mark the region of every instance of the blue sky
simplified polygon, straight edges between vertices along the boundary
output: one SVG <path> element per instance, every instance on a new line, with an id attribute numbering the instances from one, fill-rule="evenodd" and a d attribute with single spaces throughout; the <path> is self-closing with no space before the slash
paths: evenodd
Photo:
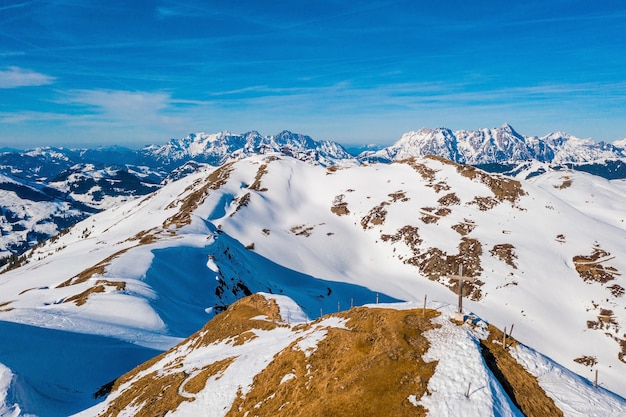
<path id="1" fill-rule="evenodd" d="M 626 2 L 613 0 L 599 2 L 550 0 L 536 1 L 297 1 L 181 1 L 1 0 L 0 5 L 0 147 L 68 146 L 83 147 L 111 144 L 137 147 L 200 131 L 211 133 L 226 130 L 240 134 L 254 129 L 269 136 L 285 129 L 345 144 L 391 144 L 405 132 L 423 127 L 448 127 L 454 130 L 495 127 L 507 122 L 524 135 L 540 135 L 560 130 L 578 136 L 610 141 L 626 137 Z"/>

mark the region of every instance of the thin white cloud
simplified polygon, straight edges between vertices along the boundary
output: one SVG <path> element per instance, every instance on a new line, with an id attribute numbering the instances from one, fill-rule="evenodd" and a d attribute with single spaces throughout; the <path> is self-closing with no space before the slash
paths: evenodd
<path id="1" fill-rule="evenodd" d="M 55 78 L 51 76 L 13 66 L 12 66 L 0 71 L 0 89 L 7 89 L 31 86 L 39 86 L 51 84 L 54 82 Z"/>

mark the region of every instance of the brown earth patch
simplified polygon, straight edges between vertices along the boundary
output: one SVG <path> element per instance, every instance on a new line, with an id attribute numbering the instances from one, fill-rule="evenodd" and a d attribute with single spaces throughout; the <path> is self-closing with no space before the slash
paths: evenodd
<path id="1" fill-rule="evenodd" d="M 510 266 L 515 269 L 518 269 L 514 259 L 517 259 L 517 255 L 515 253 L 515 247 L 511 244 L 506 243 L 504 244 L 497 244 L 489 251 L 492 256 L 496 257 Z"/>
<path id="2" fill-rule="evenodd" d="M 13 307 L 7 307 L 13 302 L 11 301 L 8 301 L 0 303 L 0 312 L 6 312 L 10 311 L 14 309 Z"/>
<path id="3" fill-rule="evenodd" d="M 291 228 L 290 231 L 291 232 L 298 236 L 302 236 L 309 237 L 314 229 L 314 226 L 299 225 Z"/>
<path id="4" fill-rule="evenodd" d="M 388 415 L 393 416 L 426 416 L 426 410 L 422 407 L 416 407 L 408 401 L 409 394 L 421 398 L 427 391 L 428 381 L 434 372 L 437 362 L 425 363 L 422 357 L 429 347 L 429 342 L 423 335 L 424 331 L 434 328 L 431 319 L 439 313 L 429 310 L 424 318 L 422 310 L 401 311 L 358 307 L 332 316 L 348 319 L 347 329 L 329 328 L 326 336 L 308 356 L 295 347 L 297 342 L 275 356 L 273 361 L 260 373 L 255 376 L 252 389 L 244 396 L 240 394 L 226 416 L 293 416 L 306 417 L 331 416 L 335 417 Z M 292 379 L 282 380 L 288 374 L 295 375 Z"/>
<path id="5" fill-rule="evenodd" d="M 610 256 L 610 254 L 597 246 L 595 246 L 591 255 L 587 256 L 582 255 L 574 256 L 573 259 L 574 266 L 579 275 L 585 282 L 592 281 L 603 283 L 610 281 L 621 275 L 617 269 L 611 266 L 605 266 L 602 264 L 615 258 Z"/>
<path id="6" fill-rule="evenodd" d="M 252 185 L 251 184 L 248 188 L 256 191 L 263 192 L 267 191 L 267 188 L 261 188 L 261 180 L 264 175 L 269 171 L 265 168 L 267 168 L 267 164 L 262 164 L 259 168 L 256 175 L 255 180 Z"/>
<path id="7" fill-rule="evenodd" d="M 186 190 L 195 189 L 182 200 L 177 200 L 173 206 L 174 202 L 168 206 L 177 207 L 180 203 L 179 212 L 165 220 L 162 227 L 166 229 L 173 225 L 180 227 L 191 223 L 191 213 L 201 205 L 207 198 L 211 190 L 216 190 L 225 184 L 234 168 L 235 161 L 223 165 L 211 172 L 204 181 L 202 180 L 194 182 L 193 186 L 188 187 Z M 199 185 L 204 182 L 204 185 Z"/>
<path id="8" fill-rule="evenodd" d="M 238 212 L 242 207 L 247 207 L 251 200 L 251 195 L 249 192 L 234 200 L 237 205 L 234 212 Z"/>
<path id="9" fill-rule="evenodd" d="M 414 226 L 406 225 L 399 229 L 394 235 L 384 234 L 381 235 L 381 239 L 386 242 L 390 241 L 391 243 L 395 243 L 401 240 L 413 251 L 419 251 L 419 246 L 423 241 L 419 236 L 419 229 Z"/>
<path id="10" fill-rule="evenodd" d="M 508 201 L 514 204 L 518 199 L 526 194 L 519 181 L 500 175 L 496 175 L 487 173 L 469 165 L 463 165 L 435 155 L 427 155 L 425 158 L 436 160 L 444 164 L 455 166 L 458 173 L 472 180 L 480 182 L 488 186 L 494 195 L 498 202 Z"/>
<path id="11" fill-rule="evenodd" d="M 463 266 L 463 275 L 469 277 L 478 277 L 483 270 L 479 260 L 482 253 L 482 244 L 476 239 L 463 237 L 459 245 L 459 250 L 458 254 L 450 255 L 438 248 L 430 248 L 424 251 L 415 253 L 415 255 L 403 261 L 406 263 L 416 266 L 424 276 L 431 280 L 444 283 L 448 275 L 454 275 L 458 273 L 460 266 Z M 485 283 L 475 278 L 475 281 L 464 283 L 463 288 L 463 295 L 474 300 L 479 300 L 483 297 L 480 287 Z M 452 292 L 458 293 L 459 289 L 459 284 L 456 279 L 451 283 L 446 283 Z"/>
<path id="12" fill-rule="evenodd" d="M 410 198 L 406 197 L 406 195 L 404 191 L 396 191 L 396 192 L 388 194 L 389 197 L 391 197 L 393 203 L 394 202 L 400 201 L 402 202 L 406 202 L 410 200 Z"/>
<path id="13" fill-rule="evenodd" d="M 331 207 L 331 212 L 339 216 L 346 215 L 350 213 L 347 203 L 343 200 L 345 196 L 343 194 L 339 194 L 341 195 L 336 196 L 333 201 L 333 205 Z"/>
<path id="14" fill-rule="evenodd" d="M 611 293 L 614 297 L 620 297 L 624 295 L 626 291 L 623 287 L 617 284 L 613 284 L 615 285 L 608 286 L 607 289 L 609 289 Z"/>
<path id="15" fill-rule="evenodd" d="M 431 182 L 435 180 L 435 174 L 438 172 L 422 163 L 418 163 L 415 158 L 410 158 L 408 159 L 392 162 L 393 163 L 399 163 L 406 164 L 413 168 L 417 172 L 418 172 L 423 179 L 427 181 Z"/>
<path id="16" fill-rule="evenodd" d="M 554 402 L 539 385 L 537 379 L 523 368 L 509 353 L 502 345 L 503 333 L 494 326 L 489 325 L 489 337 L 480 343 L 483 356 L 487 365 L 491 370 L 515 405 L 528 417 L 563 416 L 562 411 L 556 406 Z M 507 337 L 507 346 L 516 346 L 517 342 L 512 337 Z"/>
<path id="17" fill-rule="evenodd" d="M 573 361 L 583 365 L 586 366 L 591 367 L 595 366 L 598 362 L 596 357 L 584 355 L 582 356 L 574 359 Z"/>
<path id="18" fill-rule="evenodd" d="M 572 181 L 571 177 L 567 176 L 565 176 L 564 178 L 563 176 L 563 181 L 559 186 L 555 185 L 554 188 L 560 189 L 564 189 L 572 186 Z"/>
<path id="19" fill-rule="evenodd" d="M 557 242 L 561 243 L 565 243 L 566 241 L 565 235 L 561 234 L 558 234 L 555 239 Z"/>
<path id="20" fill-rule="evenodd" d="M 466 219 L 464 219 L 464 221 L 455 225 L 451 226 L 451 228 L 461 235 L 464 236 L 470 233 L 476 228 L 476 226 L 474 222 L 470 220 Z"/>
<path id="21" fill-rule="evenodd" d="M 361 225 L 364 230 L 373 228 L 374 225 L 380 225 L 384 224 L 386 218 L 387 212 L 384 207 L 390 203 L 386 202 L 382 202 L 381 204 L 371 209 L 366 216 L 361 219 Z"/>
<path id="22" fill-rule="evenodd" d="M 439 204 L 443 206 L 459 205 L 460 204 L 460 200 L 456 194 L 454 193 L 450 193 L 445 195 L 438 199 Z"/>
<path id="23" fill-rule="evenodd" d="M 486 197 L 476 196 L 472 201 L 467 204 L 471 205 L 475 205 L 482 211 L 487 211 L 491 209 L 499 204 L 498 200 L 492 197 Z"/>

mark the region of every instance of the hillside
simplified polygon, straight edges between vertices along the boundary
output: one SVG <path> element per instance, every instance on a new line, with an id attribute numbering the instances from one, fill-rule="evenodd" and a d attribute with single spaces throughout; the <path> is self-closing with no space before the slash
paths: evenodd
<path id="1" fill-rule="evenodd" d="M 626 228 L 622 203 L 626 195 L 626 182 L 619 180 L 610 181 L 575 171 L 548 172 L 528 180 L 514 180 L 435 157 L 409 159 L 395 163 L 345 167 L 312 165 L 290 157 L 272 154 L 255 156 L 191 174 L 164 186 L 157 192 L 90 217 L 61 236 L 27 253 L 27 263 L 0 276 L 0 318 L 4 326 L 0 360 L 29 392 L 43 393 L 34 399 L 9 389 L 9 397 L 25 412 L 43 415 L 66 415 L 80 411 L 102 400 L 91 397 L 94 391 L 152 355 L 181 342 L 242 297 L 259 292 L 289 296 L 309 319 L 355 306 L 396 301 L 422 302 L 424 296 L 443 304 L 455 304 L 457 284 L 446 277 L 463 267 L 464 274 L 477 280 L 464 288 L 465 309 L 501 329 L 514 325 L 516 339 L 576 373 L 592 380 L 597 369 L 600 386 L 624 396 L 626 307 L 624 295 L 626 262 L 621 256 Z M 45 346 L 51 332 L 54 340 L 63 340 L 63 334 L 72 334 L 73 369 L 87 368 L 97 354 L 86 347 L 94 343 L 106 348 L 107 360 L 117 364 L 115 370 L 98 361 L 101 372 L 89 373 L 81 383 L 53 365 L 42 379 L 23 350 L 27 337 L 30 344 Z M 61 345 L 40 354 L 40 361 L 53 363 Z M 29 335 L 14 341 L 8 334 Z"/>
<path id="2" fill-rule="evenodd" d="M 257 294 L 238 301 L 179 345 L 124 375 L 105 387 L 102 391 L 112 390 L 104 402 L 76 416 L 162 415 L 167 412 L 172 416 L 321 416 L 427 415 L 500 416 L 563 416 L 559 406 L 566 409 L 566 415 L 617 416 L 626 406 L 626 401 L 604 390 L 596 388 L 528 348 L 509 338 L 505 349 L 499 331 L 475 317 L 465 324 L 449 321 L 450 309 L 441 306 L 425 310 L 409 303 L 371 305 L 325 316 L 310 323 L 295 303 L 287 297 L 268 294 Z M 556 374 L 564 374 L 567 386 L 553 386 L 548 380 Z M 516 361 L 517 356 L 526 357 L 525 367 Z M 577 403 L 582 396 L 593 401 Z"/>

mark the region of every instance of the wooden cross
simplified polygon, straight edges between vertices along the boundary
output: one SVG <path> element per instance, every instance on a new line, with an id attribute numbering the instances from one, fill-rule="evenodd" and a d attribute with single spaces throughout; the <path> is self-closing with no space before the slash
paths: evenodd
<path id="1" fill-rule="evenodd" d="M 462 313 L 462 305 L 463 289 L 463 285 L 464 281 L 473 282 L 476 278 L 463 276 L 463 267 L 461 264 L 459 267 L 459 275 L 448 275 L 448 278 L 452 280 L 458 280 L 459 284 L 458 299 L 458 313 Z"/>

